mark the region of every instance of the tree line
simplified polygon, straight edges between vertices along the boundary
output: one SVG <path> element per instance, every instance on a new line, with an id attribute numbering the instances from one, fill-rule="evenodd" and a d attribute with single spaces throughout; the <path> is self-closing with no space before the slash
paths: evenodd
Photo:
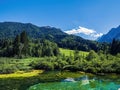
<path id="1" fill-rule="evenodd" d="M 112 43 L 111 44 L 105 43 L 99 43 L 93 42 L 93 44 L 89 44 L 89 42 L 86 46 L 82 44 L 82 42 L 81 40 L 78 44 L 75 40 L 74 42 L 74 39 L 70 37 L 68 39 L 68 37 L 58 43 L 58 45 L 55 43 L 51 41 L 44 39 L 34 39 L 28 38 L 28 36 L 26 32 L 24 30 L 23 32 L 15 37 L 15 39 L 8 39 L 10 38 L 4 39 L 0 39 L 0 56 L 3 57 L 24 57 L 29 56 L 36 57 L 53 56 L 57 56 L 60 52 L 59 53 L 59 48 L 58 46 L 65 48 L 75 49 L 85 51 L 95 50 L 93 51 L 98 52 L 101 50 L 105 53 L 103 54 L 109 54 L 109 53 L 113 55 L 117 55 L 117 53 L 120 53 L 120 41 L 118 40 L 113 39 Z M 88 48 L 89 45 L 92 48 Z"/>
<path id="2" fill-rule="evenodd" d="M 36 39 L 33 40 L 28 38 L 27 34 L 24 30 L 21 34 L 16 36 L 14 40 L 9 39 L 3 40 L 1 40 L 0 45 L 0 56 L 3 57 L 16 57 L 20 58 L 29 56 L 33 57 L 37 57 L 52 56 L 57 56 L 59 53 L 59 49 L 56 43 L 48 41 L 49 40 L 42 39 L 38 39 L 34 40 Z"/>

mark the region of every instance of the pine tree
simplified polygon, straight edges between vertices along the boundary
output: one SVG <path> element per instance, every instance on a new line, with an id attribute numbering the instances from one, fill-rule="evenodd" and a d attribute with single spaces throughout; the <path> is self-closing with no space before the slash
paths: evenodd
<path id="1" fill-rule="evenodd" d="M 13 45 L 13 49 L 14 55 L 19 55 L 20 53 L 20 48 L 19 50 L 20 42 L 20 35 L 17 35 L 14 41 Z"/>
<path id="2" fill-rule="evenodd" d="M 79 51 L 76 49 L 74 52 L 74 60 L 78 60 L 80 56 L 79 55 Z"/>
<path id="3" fill-rule="evenodd" d="M 113 39 L 111 46 L 110 53 L 114 55 L 116 55 L 119 51 L 120 53 L 120 51 L 119 47 L 120 43 L 118 40 Z"/>
<path id="4" fill-rule="evenodd" d="M 28 52 L 28 39 L 27 34 L 24 30 L 20 35 L 21 39 L 20 38 L 21 43 L 25 46 L 23 46 L 22 54 L 26 56 Z"/>

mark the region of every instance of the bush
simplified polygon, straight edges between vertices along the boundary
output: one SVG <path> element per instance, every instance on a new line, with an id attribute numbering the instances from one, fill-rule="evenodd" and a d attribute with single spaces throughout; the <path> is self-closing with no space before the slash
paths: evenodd
<path id="1" fill-rule="evenodd" d="M 54 70 L 54 66 L 53 63 L 45 61 L 39 61 L 37 62 L 33 62 L 29 65 L 31 66 L 35 69 L 43 69 L 48 71 L 49 70 Z"/>
<path id="2" fill-rule="evenodd" d="M 17 67 L 12 65 L 13 66 L 9 65 L 4 64 L 6 65 L 1 65 L 0 68 L 0 73 L 3 74 L 7 74 L 16 72 L 18 70 Z"/>

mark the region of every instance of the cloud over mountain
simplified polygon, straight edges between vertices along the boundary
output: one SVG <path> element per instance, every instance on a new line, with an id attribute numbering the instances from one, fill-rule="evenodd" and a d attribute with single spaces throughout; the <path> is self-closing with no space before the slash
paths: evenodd
<path id="1" fill-rule="evenodd" d="M 79 26 L 79 28 L 65 31 L 65 33 L 70 34 L 84 34 L 88 36 L 90 36 L 96 38 L 97 38 L 103 35 L 102 33 L 97 33 L 95 30 L 86 28 L 84 27 Z"/>

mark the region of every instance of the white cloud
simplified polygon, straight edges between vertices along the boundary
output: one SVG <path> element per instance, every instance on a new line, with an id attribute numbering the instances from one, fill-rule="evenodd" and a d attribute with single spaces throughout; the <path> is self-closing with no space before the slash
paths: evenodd
<path id="1" fill-rule="evenodd" d="M 95 30 L 86 28 L 84 27 L 79 26 L 79 28 L 78 29 L 74 29 L 65 31 L 65 33 L 70 34 L 80 34 L 81 33 L 92 37 L 97 38 L 103 35 L 102 33 L 97 33 Z"/>

